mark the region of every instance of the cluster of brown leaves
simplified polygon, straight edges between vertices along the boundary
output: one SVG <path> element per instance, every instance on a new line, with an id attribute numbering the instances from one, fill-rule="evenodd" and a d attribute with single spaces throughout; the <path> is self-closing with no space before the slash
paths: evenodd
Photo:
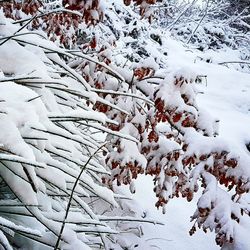
<path id="1" fill-rule="evenodd" d="M 143 78 L 152 76 L 154 74 L 154 70 L 148 67 L 147 68 L 143 67 L 139 68 L 138 68 L 134 70 L 134 76 L 139 80 L 143 80 Z"/>
<path id="2" fill-rule="evenodd" d="M 13 0 L 15 1 L 2 1 L 0 2 L 0 6 L 3 10 L 4 13 L 7 18 L 10 18 L 14 20 L 20 20 L 21 18 L 21 12 L 25 13 L 25 14 L 29 15 L 29 14 L 33 16 L 34 15 L 37 13 L 39 7 L 41 7 L 41 2 L 36 0 L 31 0 L 19 1 Z"/>
<path id="3" fill-rule="evenodd" d="M 155 4 L 156 2 L 156 0 L 124 0 L 124 4 L 127 6 L 128 6 L 133 2 L 137 3 L 135 4 L 138 5 L 142 5 L 146 3 L 147 4 Z"/>
<path id="4" fill-rule="evenodd" d="M 124 0 L 124 4 L 128 6 L 133 2 L 137 5 L 140 6 L 140 14 L 143 18 L 145 15 L 148 19 L 151 24 L 151 22 L 153 17 L 151 13 L 149 15 L 148 13 L 150 5 L 152 5 L 156 3 L 156 0 Z"/>
<path id="5" fill-rule="evenodd" d="M 109 155 L 106 159 L 106 163 L 107 165 L 111 165 L 112 173 L 111 178 L 106 177 L 102 177 L 103 183 L 107 184 L 112 190 L 113 184 L 113 182 L 116 181 L 116 183 L 119 187 L 122 184 L 126 185 L 130 185 L 132 181 L 132 179 L 136 179 L 137 178 L 139 174 L 143 174 L 144 173 L 144 169 L 143 168 L 136 160 L 124 163 L 125 164 L 120 163 L 122 162 L 121 158 L 120 160 L 115 160 L 111 158 Z"/>
<path id="6" fill-rule="evenodd" d="M 53 41 L 57 41 L 65 47 L 70 47 L 77 43 L 77 36 L 76 34 L 78 29 L 79 23 L 84 23 L 88 25 L 96 25 L 98 22 L 103 20 L 103 12 L 99 4 L 99 0 L 92 0 L 91 4 L 87 3 L 87 1 L 73 1 L 63 0 L 63 7 L 71 11 L 76 11 L 80 14 L 76 14 L 65 11 L 61 12 L 53 12 L 53 9 L 47 9 L 49 13 L 33 19 L 31 26 L 32 30 L 41 27 L 47 32 L 49 38 Z M 5 16 L 14 20 L 20 20 L 22 17 L 21 12 L 33 16 L 40 14 L 38 10 L 40 8 L 44 8 L 45 13 L 47 6 L 40 1 L 36 0 L 28 0 L 20 1 L 15 0 L 11 1 L 4 1 L 0 3 L 0 7 L 2 7 L 4 12 Z M 92 49 L 96 47 L 96 42 L 93 38 L 89 45 Z"/>
<path id="7" fill-rule="evenodd" d="M 83 16 L 81 21 L 80 19 L 80 22 L 83 21 L 87 24 L 91 24 L 94 25 L 100 21 L 103 20 L 103 15 L 104 15 L 102 10 L 100 7 L 100 1 L 98 0 L 91 0 L 91 2 L 86 0 L 81 1 L 77 0 L 63 0 L 63 6 L 70 10 L 79 11 Z M 93 15 L 94 11 L 97 15 Z"/>

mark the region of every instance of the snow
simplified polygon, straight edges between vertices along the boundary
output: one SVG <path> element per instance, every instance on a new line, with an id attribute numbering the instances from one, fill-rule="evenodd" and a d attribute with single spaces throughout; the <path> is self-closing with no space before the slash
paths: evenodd
<path id="1" fill-rule="evenodd" d="M 0 217 L 0 225 L 4 227 L 10 228 L 10 229 L 19 231 L 31 234 L 38 236 L 41 236 L 41 233 L 37 230 L 32 230 L 28 228 L 26 228 L 22 226 L 16 225 L 13 223 L 9 221 L 2 217 Z"/>
<path id="2" fill-rule="evenodd" d="M 13 249 L 9 243 L 8 240 L 2 231 L 0 231 L 0 239 L 3 247 L 7 250 L 12 250 Z"/>
<path id="3" fill-rule="evenodd" d="M 238 55 L 233 51 L 210 51 L 203 53 L 194 50 L 188 51 L 177 41 L 168 38 L 164 40 L 165 44 L 168 48 L 168 59 L 169 67 L 174 69 L 187 66 L 198 74 L 207 76 L 207 84 L 205 81 L 197 86 L 199 92 L 205 93 L 198 95 L 198 106 L 209 112 L 211 119 L 219 118 L 219 137 L 207 140 L 215 140 L 217 147 L 229 148 L 228 150 L 239 156 L 242 163 L 245 168 L 245 176 L 249 178 L 249 170 L 250 154 L 244 145 L 250 141 L 250 132 L 249 128 L 250 120 L 250 104 L 249 100 L 250 92 L 250 74 L 238 71 L 234 68 L 228 68 L 225 66 L 220 66 L 215 62 L 237 60 Z M 153 195 L 151 177 L 142 177 L 136 181 L 136 193 L 133 197 L 143 209 L 148 216 L 164 223 L 164 226 L 157 226 L 153 228 L 147 225 L 144 233 L 151 244 L 152 250 L 157 248 L 162 250 L 169 249 L 178 250 L 182 249 L 191 250 L 214 250 L 219 249 L 214 240 L 214 233 L 205 233 L 199 230 L 192 236 L 189 236 L 188 232 L 192 226 L 190 222 L 190 216 L 195 212 L 198 194 L 190 204 L 182 198 L 171 200 L 166 207 L 166 214 L 163 214 L 154 207 L 156 200 L 152 199 Z M 223 250 L 246 250 L 250 249 L 250 240 L 249 236 L 250 228 L 250 224 L 249 217 L 244 216 L 241 224 L 236 230 L 236 234 L 242 240 L 238 240 L 236 244 L 224 247 Z M 203 142 L 198 139 L 194 149 L 204 153 L 204 150 L 210 150 L 206 147 L 212 143 L 198 144 Z M 207 53 L 216 58 L 212 63 L 208 63 L 195 59 L 199 56 L 205 57 Z M 194 135 L 190 134 L 190 140 L 194 141 Z"/>
<path id="4" fill-rule="evenodd" d="M 121 139 L 121 143 L 120 145 L 122 152 L 119 156 L 122 163 L 123 164 L 125 164 L 131 161 L 133 162 L 134 160 L 138 161 L 139 165 L 141 165 L 143 169 L 146 167 L 146 160 L 143 155 L 141 155 L 138 149 L 138 148 L 134 142 L 125 140 L 126 139 Z M 131 124 L 126 124 L 122 130 L 120 131 L 123 133 L 131 135 L 135 137 L 136 130 L 134 126 Z"/>
<path id="5" fill-rule="evenodd" d="M 44 65 L 43 65 L 35 54 L 31 53 L 21 46 L 15 42 L 13 41 L 8 41 L 0 47 L 1 58 L 0 59 L 0 68 L 7 74 L 12 75 L 29 74 L 30 76 L 34 76 L 41 77 L 41 75 L 46 76 L 47 72 Z"/>
<path id="6" fill-rule="evenodd" d="M 30 103 L 26 101 L 38 95 L 28 88 L 19 85 L 14 83 L 8 82 L 2 82 L 0 86 L 1 99 L 5 102 L 0 102 L 0 106 L 2 113 L 0 113 L 1 120 L 0 121 L 0 128 L 2 132 L 0 136 L 0 143 L 4 144 L 10 151 L 33 161 L 35 158 L 31 150 L 27 145 L 22 138 L 20 134 L 26 130 L 28 124 L 36 124 L 40 121 L 46 121 L 46 112 L 44 107 L 40 100 L 38 99 Z"/>
<path id="7" fill-rule="evenodd" d="M 1 165 L 0 175 L 23 204 L 36 206 L 27 209 L 26 214 L 30 213 L 45 226 L 41 232 L 44 237 L 44 228 L 51 228 L 51 233 L 58 233 L 65 214 L 66 199 L 60 199 L 59 195 L 70 195 L 75 180 L 79 176 L 79 183 L 73 196 L 73 203 L 67 225 L 63 233 L 63 249 L 88 249 L 84 242 L 91 238 L 76 233 L 93 231 L 117 233 L 116 228 L 107 227 L 104 222 L 114 219 L 130 220 L 129 216 L 105 216 L 105 206 L 97 207 L 91 199 L 91 194 L 105 201 L 109 207 L 116 209 L 118 205 L 111 190 L 99 184 L 102 180 L 96 173 L 106 173 L 98 154 L 89 161 L 89 156 L 100 144 L 92 134 L 91 122 L 94 128 L 118 136 L 122 133 L 126 134 L 114 140 L 120 140 L 119 148 L 112 152 L 116 157 L 116 151 L 121 151 L 119 162 L 125 165 L 131 161 L 135 161 L 145 170 L 148 161 L 140 152 L 136 143 L 139 136 L 135 124 L 144 120 L 144 115 L 138 114 L 118 132 L 112 132 L 105 127 L 106 123 L 117 124 L 116 120 L 92 110 L 90 106 L 85 105 L 87 100 L 92 101 L 91 105 L 100 102 L 120 111 L 124 114 L 129 114 L 133 107 L 133 102 L 119 100 L 117 107 L 113 102 L 112 92 L 108 93 L 109 88 L 116 91 L 119 86 L 134 79 L 132 73 L 125 68 L 125 58 L 119 54 L 119 49 L 137 43 L 136 39 L 122 37 L 123 41 L 118 41 L 117 62 L 120 68 L 113 65 L 108 66 L 95 56 L 91 57 L 80 52 L 71 52 L 58 47 L 39 36 L 28 34 L 24 36 L 25 28 L 22 35 L 0 46 L 0 146 L 8 152 L 0 154 Z M 164 78 L 159 95 L 171 107 L 178 107 L 179 112 L 186 110 L 193 114 L 199 125 L 210 137 L 204 137 L 191 128 L 185 129 L 184 139 L 190 143 L 185 154 L 201 156 L 216 150 L 228 150 L 228 157 L 237 159 L 239 167 L 227 170 L 227 175 L 233 174 L 244 181 L 249 181 L 250 175 L 249 163 L 250 157 L 246 144 L 250 142 L 249 124 L 250 120 L 250 92 L 249 74 L 237 71 L 240 67 L 217 65 L 230 60 L 238 60 L 240 53 L 230 50 L 200 52 L 186 47 L 170 37 L 168 32 L 160 33 L 157 29 L 154 34 L 151 29 L 150 34 L 162 35 L 163 49 L 152 39 L 144 47 L 149 56 L 147 59 L 140 58 L 129 65 L 130 69 L 141 68 L 150 68 Z M 204 234 L 201 230 L 191 237 L 187 234 L 192 225 L 189 218 L 197 208 L 210 208 L 212 203 L 217 201 L 218 205 L 206 220 L 203 226 L 214 229 L 214 219 L 218 217 L 229 238 L 235 232 L 238 239 L 233 245 L 225 246 L 225 250 L 231 249 L 244 250 L 250 249 L 250 241 L 248 235 L 250 228 L 249 218 L 244 216 L 240 224 L 231 221 L 231 212 L 240 215 L 239 209 L 222 188 L 218 187 L 214 175 L 205 172 L 202 176 L 208 183 L 202 194 L 198 193 L 193 201 L 188 204 L 182 199 L 170 201 L 166 206 L 164 215 L 154 207 L 155 201 L 151 177 L 143 176 L 129 187 L 138 191 L 134 196 L 138 203 L 136 211 L 141 209 L 141 215 L 145 220 L 164 223 L 164 225 L 145 225 L 142 236 L 143 242 L 137 246 L 134 241 L 130 248 L 145 249 L 161 249 L 214 250 L 218 249 L 214 241 L 214 233 Z M 118 79 L 107 82 L 105 99 L 99 97 L 83 76 L 72 68 L 79 62 L 73 60 L 68 66 L 58 55 L 72 58 L 76 55 L 80 58 L 92 62 L 83 72 L 94 74 L 96 64 Z M 161 155 L 179 149 L 180 145 L 174 141 L 164 140 L 162 135 L 157 143 L 161 146 L 155 159 Z M 0 11 L 0 36 L 8 36 L 17 31 L 17 27 L 4 19 Z M 19 226 L 0 217 L 0 224 L 21 231 L 41 233 Z M 128 28 L 131 33 L 136 27 L 141 34 L 145 27 L 143 21 L 136 24 L 131 22 Z M 199 164 L 192 173 L 194 183 L 204 168 L 204 164 Z M 172 129 L 164 124 L 157 124 L 156 131 L 162 134 L 167 133 Z M 167 176 L 165 196 L 170 197 L 172 193 L 171 177 Z M 207 83 L 192 85 L 196 77 L 206 75 Z M 224 36 L 224 31 L 217 27 L 209 27 L 210 31 Z M 174 84 L 174 81 L 184 76 L 188 84 Z M 107 48 L 100 56 L 111 58 L 111 50 Z M 90 224 L 100 224 L 94 227 L 79 225 L 75 222 Z M 61 77 L 57 72 L 62 70 L 71 77 Z M 118 240 L 130 245 L 129 236 Z M 124 93 L 125 98 L 137 98 L 135 94 Z M 182 94 L 190 97 L 192 104 L 185 102 Z M 94 19 L 98 19 L 100 14 L 96 11 L 91 13 Z M 0 230 L 0 239 L 7 245 L 6 240 Z M 99 74 L 98 81 L 104 81 L 105 77 Z M 204 93 L 199 95 L 197 102 L 194 97 L 197 92 Z M 75 126 L 72 121 L 84 121 Z M 82 212 L 81 219 L 74 211 Z M 95 212 L 103 210 L 103 217 Z M 52 200 L 46 193 L 57 197 Z M 242 200 L 242 204 L 246 207 L 248 202 Z M 198 112 L 197 106 L 202 108 L 202 113 Z M 13 82 L 30 85 L 26 87 Z M 158 68 L 164 64 L 164 71 Z M 149 87 L 150 97 L 154 95 Z M 135 52 L 130 48 L 129 55 Z M 210 111 L 208 117 L 204 110 Z M 84 172 L 78 176 L 82 167 Z M 78 131 L 78 125 L 84 129 Z M 139 101 L 146 101 L 141 96 Z M 214 159 L 208 158 L 207 163 Z M 161 177 L 160 184 L 165 180 Z M 137 84 L 139 88 L 143 81 Z M 81 243 L 80 238 L 86 239 Z M 123 191 L 127 188 L 121 187 Z"/>

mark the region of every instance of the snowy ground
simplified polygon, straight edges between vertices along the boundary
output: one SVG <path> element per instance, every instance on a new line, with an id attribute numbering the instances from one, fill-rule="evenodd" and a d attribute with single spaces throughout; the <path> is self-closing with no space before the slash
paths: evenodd
<path id="1" fill-rule="evenodd" d="M 136 198 L 139 203 L 145 210 L 148 216 L 153 218 L 157 221 L 163 222 L 166 225 L 162 226 L 157 226 L 153 227 L 148 225 L 146 226 L 144 231 L 145 235 L 145 239 L 150 242 L 151 249 L 172 250 L 214 250 L 219 249 L 216 245 L 214 239 L 214 235 L 211 233 L 206 234 L 202 231 L 197 231 L 191 238 L 189 235 L 189 231 L 193 224 L 190 221 L 190 217 L 195 210 L 195 200 L 191 203 L 189 203 L 184 199 L 181 198 L 170 201 L 167 206 L 166 214 L 162 214 L 161 210 L 157 210 L 154 206 L 155 201 L 151 201 L 154 196 L 152 189 L 152 180 L 148 177 L 143 177 L 139 182 L 137 191 Z"/>
<path id="2" fill-rule="evenodd" d="M 195 59 L 199 56 L 208 57 L 212 56 L 213 60 L 220 61 L 226 61 L 230 60 L 236 52 L 230 51 L 212 52 L 207 52 L 207 55 L 197 53 L 186 49 L 176 42 L 172 40 L 167 41 L 169 49 L 169 60 L 174 68 L 179 67 L 187 66 L 202 75 L 207 75 L 207 83 L 203 83 L 198 88 L 205 93 L 198 96 L 198 102 L 201 107 L 220 119 L 220 127 L 219 132 L 221 137 L 226 140 L 236 150 L 246 150 L 245 143 L 250 140 L 250 132 L 249 128 L 250 122 L 250 74 L 244 73 L 215 64 L 203 62 Z M 191 227 L 190 217 L 195 210 L 196 200 L 189 203 L 183 199 L 171 200 L 167 206 L 166 214 L 164 215 L 154 207 L 152 184 L 150 177 L 142 177 L 137 183 L 137 188 L 136 199 L 145 210 L 149 216 L 162 222 L 166 225 L 154 227 L 147 226 L 145 230 L 146 238 L 151 245 L 151 249 L 189 250 L 215 250 L 220 248 L 215 244 L 213 232 L 205 234 L 203 231 L 196 232 L 194 236 L 190 237 L 188 232 Z M 237 249 L 247 250 L 250 249 L 250 238 L 248 242 L 242 242 L 242 246 L 237 246 Z M 245 218 L 245 222 L 248 226 L 244 233 L 250 232 L 250 223 L 249 218 Z"/>

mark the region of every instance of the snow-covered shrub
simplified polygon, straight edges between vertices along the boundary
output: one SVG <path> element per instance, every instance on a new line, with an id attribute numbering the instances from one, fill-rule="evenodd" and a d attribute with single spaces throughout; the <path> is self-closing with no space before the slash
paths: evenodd
<path id="1" fill-rule="evenodd" d="M 219 49 L 229 47 L 234 49 L 238 47 L 237 39 L 234 37 L 235 33 L 228 27 L 223 24 L 215 23 L 211 22 L 203 24 L 204 25 L 199 26 L 195 32 L 194 31 L 197 25 L 197 24 L 191 22 L 184 25 L 182 24 L 177 25 L 173 28 L 172 33 L 175 37 L 184 42 L 188 41 L 198 49 L 202 51 L 209 49 Z"/>
<path id="2" fill-rule="evenodd" d="M 117 61 L 121 65 L 127 65 L 127 69 L 117 69 L 125 79 L 127 83 L 110 85 L 105 79 L 99 87 L 106 91 L 100 91 L 107 100 L 112 100 L 117 105 L 127 110 L 130 116 L 108 108 L 101 109 L 110 119 L 118 121 L 119 125 L 111 128 L 135 137 L 138 141 L 136 146 L 136 142 L 125 143 L 122 138 L 113 138 L 113 146 L 105 161 L 112 171 L 111 177 L 104 178 L 104 182 L 112 187 L 115 180 L 116 185 L 129 184 L 131 192 L 135 191 L 133 181 L 142 173 L 151 174 L 154 178 L 155 186 L 154 190 L 158 198 L 156 206 L 165 206 L 169 199 L 180 196 L 185 197 L 190 201 L 195 193 L 199 188 L 199 180 L 202 184 L 203 192 L 199 200 L 197 210 L 192 218 L 195 223 L 189 234 L 194 234 L 196 226 L 200 228 L 214 230 L 217 235 L 216 242 L 221 246 L 228 242 L 237 241 L 235 232 L 242 226 L 239 225 L 241 214 L 248 214 L 249 208 L 244 201 L 244 193 L 249 193 L 249 173 L 245 164 L 249 155 L 231 152 L 231 148 L 217 136 L 218 121 L 213 119 L 204 111 L 199 109 L 196 103 L 196 81 L 199 81 L 198 76 L 189 69 L 185 70 L 175 70 L 168 68 L 167 49 L 164 45 L 164 32 L 158 31 L 156 27 L 149 27 L 145 22 L 130 22 L 125 32 L 121 33 L 117 50 L 128 60 L 122 60 L 121 55 L 111 58 L 110 67 L 114 67 L 113 62 Z M 127 89 L 130 93 L 148 97 L 155 104 L 135 99 L 133 105 L 123 96 L 112 96 L 107 89 L 117 90 L 121 92 Z M 136 30 L 136 36 L 131 35 L 129 30 Z M 236 192 L 229 193 L 225 191 L 225 187 Z M 160 42 L 155 37 L 163 38 Z M 137 48 L 143 48 L 143 53 Z M 120 16 L 123 12 L 119 9 Z"/>
<path id="3" fill-rule="evenodd" d="M 7 245 L 6 236 L 12 245 L 26 243 L 14 237 L 13 231 L 21 235 L 56 248 L 61 244 L 61 248 L 81 249 L 103 246 L 108 250 L 119 241 L 122 248 L 132 244 L 125 242 L 126 236 L 120 233 L 125 228 L 114 221 L 139 221 L 139 219 L 128 217 L 122 219 L 118 205 L 121 196 L 112 192 L 117 185 L 129 184 L 131 192 L 135 191 L 133 181 L 141 174 L 145 173 L 153 176 L 154 190 L 158 199 L 156 206 L 164 208 L 169 199 L 180 196 L 186 197 L 190 202 L 199 188 L 199 182 L 203 191 L 197 205 L 197 210 L 192 218 L 196 221 L 189 234 L 194 234 L 196 226 L 216 231 L 217 243 L 221 246 L 237 240 L 235 232 L 239 226 L 241 215 L 249 213 L 249 206 L 244 201 L 244 194 L 249 192 L 250 175 L 246 166 L 249 158 L 246 154 L 240 155 L 231 151 L 230 147 L 217 137 L 217 122 L 197 106 L 196 100 L 198 75 L 190 69 L 174 69 L 169 67 L 167 54 L 168 50 L 161 37 L 168 34 L 155 26 L 151 26 L 128 6 L 124 6 L 122 1 L 109 1 L 105 10 L 106 21 L 100 24 L 88 22 L 84 13 L 96 13 L 104 1 L 91 1 L 85 2 L 69 1 L 62 3 L 71 11 L 78 11 L 70 14 L 78 16 L 73 34 L 76 38 L 69 46 L 60 41 L 66 47 L 75 46 L 74 50 L 63 49 L 47 41 L 47 35 L 41 31 L 44 21 L 47 33 L 63 21 L 56 37 L 67 36 L 68 24 L 62 25 L 69 13 L 56 18 L 56 25 L 49 25 L 45 18 L 38 17 L 39 22 L 32 33 L 19 25 L 25 23 L 22 19 L 13 24 L 1 15 L 1 36 L 0 51 L 1 85 L 6 90 L 0 92 L 1 128 L 5 132 L 1 134 L 2 166 L 1 175 L 3 182 L 1 193 L 5 206 L 2 210 L 5 218 L 39 231 L 23 229 L 22 235 L 19 229 L 13 227 L 10 233 L 3 229 L 2 242 Z M 80 38 L 85 34 L 92 38 L 82 44 Z M 28 216 L 32 222 L 12 217 L 17 216 Z M 135 1 L 141 5 L 154 3 L 154 1 Z M 101 131 L 105 133 L 103 137 L 95 136 Z M 16 184 L 21 183 L 23 188 L 19 188 Z M 116 207 L 112 213 L 110 207 Z M 16 202 L 14 209 L 11 202 Z M 231 192 L 225 191 L 226 186 Z M 32 15 L 31 11 L 25 15 Z"/>
<path id="4" fill-rule="evenodd" d="M 250 37 L 249 26 L 245 21 L 248 17 L 248 7 L 242 8 L 235 3 L 237 2 L 231 3 L 234 7 L 238 6 L 239 12 L 227 11 L 231 8 L 228 0 L 219 0 L 217 1 L 202 1 L 198 4 L 195 3 L 198 1 L 182 1 L 181 3 L 175 4 L 175 11 L 172 10 L 174 6 L 166 6 L 166 8 L 159 8 L 160 21 L 159 22 L 160 26 L 170 31 L 173 37 L 183 42 L 188 48 L 197 49 L 203 52 L 216 51 L 223 51 L 238 50 L 240 53 L 231 52 L 237 56 L 234 59 L 223 62 L 223 65 L 245 72 L 249 72 L 250 68 L 249 65 L 249 61 L 244 55 L 250 51 L 249 41 Z M 206 55 L 201 54 L 202 60 L 206 61 Z M 165 11 L 172 13 L 166 15 Z M 216 63 L 216 62 L 209 61 L 209 62 Z"/>
<path id="5" fill-rule="evenodd" d="M 76 70 L 67 65 L 67 61 L 86 58 L 81 52 L 69 51 L 60 48 L 48 41 L 45 33 L 38 31 L 31 32 L 18 24 L 12 24 L 13 20 L 5 18 L 1 9 L 0 28 L 0 82 L 0 152 L 1 199 L 0 203 L 1 231 L 1 244 L 4 249 L 20 248 L 25 249 L 33 249 L 40 245 L 41 249 L 49 248 L 62 249 L 94 249 L 103 246 L 108 250 L 112 245 L 124 247 L 133 243 L 125 240 L 131 234 L 126 230 L 134 224 L 135 229 L 142 218 L 132 218 L 133 213 L 124 204 L 122 212 L 118 205 L 123 197 L 114 193 L 102 184 L 101 176 L 110 173 L 105 169 L 103 156 L 107 151 L 108 141 L 103 141 L 103 136 L 95 136 L 96 132 L 112 133 L 116 136 L 121 136 L 127 140 L 135 140 L 129 136 L 111 131 L 108 126 L 118 124 L 103 114 L 93 110 L 93 106 L 97 103 L 117 108 L 112 103 L 98 96 L 96 92 Z M 129 221 L 129 225 L 113 222 L 122 220 L 121 213 L 128 213 L 123 221 Z M 120 230 L 126 233 L 114 237 Z"/>

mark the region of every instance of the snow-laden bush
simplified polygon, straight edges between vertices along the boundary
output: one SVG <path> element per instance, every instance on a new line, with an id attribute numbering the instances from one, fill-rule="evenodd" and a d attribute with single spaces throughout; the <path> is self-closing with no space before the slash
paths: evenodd
<path id="1" fill-rule="evenodd" d="M 175 37 L 184 42 L 189 42 L 198 49 L 202 51 L 209 49 L 220 49 L 228 47 L 235 49 L 238 47 L 237 39 L 234 37 L 235 33 L 228 27 L 222 24 L 214 23 L 211 21 L 210 23 L 206 23 L 198 27 L 196 31 L 194 32 L 197 25 L 193 22 L 188 23 L 184 25 L 183 24 L 177 25 L 173 28 L 172 33 Z"/>
<path id="2" fill-rule="evenodd" d="M 242 215 L 249 213 L 249 206 L 244 200 L 244 194 L 249 192 L 250 173 L 247 167 L 249 157 L 246 151 L 231 152 L 231 147 L 217 137 L 217 122 L 196 104 L 197 87 L 195 83 L 201 79 L 192 69 L 174 69 L 169 66 L 167 54 L 169 49 L 164 42 L 168 34 L 156 26 L 151 27 L 147 22 L 120 1 L 110 1 L 105 9 L 101 4 L 105 2 L 92 0 L 79 4 L 78 1 L 65 1 L 65 10 L 50 14 L 53 25 L 48 23 L 47 14 L 44 9 L 30 8 L 29 2 L 19 16 L 13 15 L 19 7 L 2 5 L 4 10 L 12 19 L 8 20 L 1 14 L 0 36 L 0 51 L 1 85 L 4 91 L 0 91 L 1 123 L 1 169 L 3 206 L 1 210 L 4 218 L 24 227 L 29 226 L 33 229 L 11 228 L 11 223 L 2 227 L 2 241 L 8 250 L 7 238 L 11 245 L 21 247 L 28 244 L 25 240 L 21 241 L 15 237 L 14 231 L 23 239 L 28 237 L 53 248 L 76 249 L 94 248 L 100 246 L 109 249 L 116 243 L 124 247 L 133 245 L 121 231 L 131 230 L 130 225 L 121 225 L 121 221 L 141 221 L 141 218 L 122 217 L 119 207 L 110 212 L 110 206 L 115 208 L 123 197 L 113 193 L 117 185 L 129 184 L 131 192 L 135 191 L 133 181 L 142 173 L 153 175 L 155 193 L 158 198 L 156 206 L 164 208 L 170 199 L 181 196 L 186 197 L 189 202 L 200 187 L 203 191 L 197 205 L 197 210 L 192 217 L 195 222 L 190 234 L 194 233 L 197 227 L 216 231 L 216 242 L 222 246 L 236 241 Z M 89 25 L 97 23 L 99 10 L 105 11 L 105 22 L 95 26 Z M 39 29 L 44 29 L 61 47 L 47 41 L 47 36 Z M 75 24 L 63 22 L 69 18 L 74 16 Z M 26 30 L 24 24 L 30 21 L 32 31 Z M 80 40 L 82 35 L 87 35 L 89 39 L 84 39 L 84 45 Z M 96 136 L 101 131 L 105 132 L 104 137 Z M 137 1 L 142 8 L 145 1 Z M 66 44 L 63 38 L 67 37 L 70 33 Z M 75 49 L 62 49 L 63 46 Z M 148 5 L 155 1 L 146 1 Z"/>
<path id="3" fill-rule="evenodd" d="M 126 140 L 135 140 L 132 136 L 111 131 L 107 126 L 119 124 L 102 113 L 93 110 L 93 104 L 98 103 L 122 110 L 106 100 L 98 96 L 95 91 L 78 72 L 67 65 L 64 58 L 72 59 L 86 57 L 82 53 L 64 50 L 47 40 L 46 34 L 39 32 L 31 32 L 24 27 L 17 25 L 11 24 L 10 20 L 6 19 L 1 10 L 0 29 L 0 67 L 1 71 L 0 86 L 0 156 L 1 196 L 0 204 L 1 244 L 4 249 L 12 249 L 11 246 L 26 249 L 34 249 L 36 244 L 41 243 L 41 249 L 48 247 L 58 249 L 92 249 L 97 248 L 101 245 L 108 249 L 114 245 L 125 247 L 132 242 L 124 240 L 130 235 L 131 223 L 136 228 L 139 221 L 151 221 L 130 217 L 135 214 L 129 210 L 128 204 L 123 205 L 123 210 L 119 209 L 118 204 L 124 197 L 114 193 L 102 184 L 101 175 L 110 175 L 104 165 L 103 155 L 107 152 L 108 141 L 103 141 L 104 136 L 94 135 L 99 132 L 111 133 L 116 136 L 121 136 Z M 130 222 L 122 225 L 116 221 Z M 123 237 L 121 231 L 126 232 Z M 119 233 L 118 237 L 113 237 Z"/>
<path id="4" fill-rule="evenodd" d="M 248 16 L 248 8 L 240 8 L 236 2 L 230 4 L 238 6 L 241 11 L 237 11 L 227 10 L 231 8 L 228 0 L 219 0 L 217 1 L 199 1 L 199 5 L 196 1 L 184 1 L 174 4 L 164 3 L 163 8 L 159 8 L 159 13 L 160 17 L 159 23 L 164 29 L 169 30 L 174 38 L 183 42 L 185 46 L 207 53 L 210 51 L 232 51 L 231 54 L 237 54 L 233 60 L 228 60 L 221 63 L 224 65 L 245 72 L 249 72 L 250 68 L 249 57 L 247 56 L 250 52 L 249 40 L 250 38 L 249 25 L 245 21 Z M 207 61 L 206 55 L 200 53 L 203 61 Z M 212 60 L 208 60 L 209 63 L 217 63 Z"/>

